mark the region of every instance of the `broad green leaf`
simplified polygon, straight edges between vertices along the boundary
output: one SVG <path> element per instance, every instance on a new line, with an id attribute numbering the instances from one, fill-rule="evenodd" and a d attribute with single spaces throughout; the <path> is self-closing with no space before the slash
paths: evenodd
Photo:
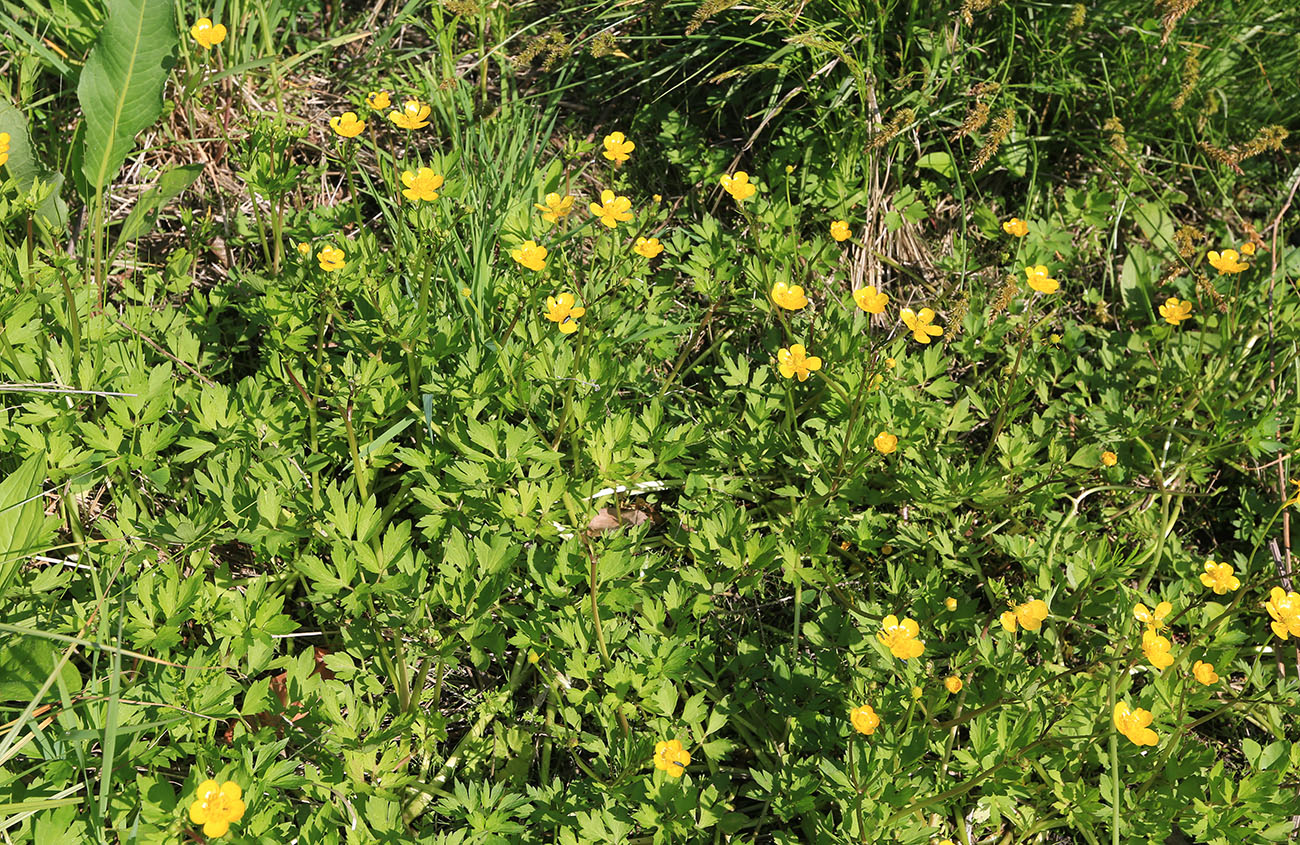
<path id="1" fill-rule="evenodd" d="M 38 694 L 61 657 L 61 652 L 51 641 L 29 637 L 11 637 L 0 648 L 0 702 L 28 701 Z M 68 690 L 74 693 L 82 690 L 82 677 L 71 662 L 64 662 L 59 671 Z"/>
<path id="2" fill-rule="evenodd" d="M 135 144 L 136 135 L 150 126 L 161 115 L 163 89 L 178 42 L 173 5 L 165 0 L 109 0 L 107 20 L 82 72 L 76 93 L 86 119 L 81 171 L 91 190 L 102 191 L 116 175 Z"/>
<path id="3" fill-rule="evenodd" d="M 119 233 L 115 251 L 120 249 L 129 242 L 151 231 L 157 221 L 159 212 L 171 201 L 187 189 L 198 177 L 204 168 L 203 164 L 196 163 L 177 167 L 166 170 L 153 185 L 140 197 L 123 222 Z"/>
<path id="4" fill-rule="evenodd" d="M 933 170 L 946 178 L 952 178 L 956 172 L 956 167 L 951 155 L 945 152 L 935 152 L 920 156 L 916 166 Z"/>
<path id="5" fill-rule="evenodd" d="M 53 542 L 52 526 L 44 515 L 41 491 L 46 472 L 45 456 L 41 454 L 30 458 L 0 484 L 0 600 L 2 600 L 12 577 L 24 563 L 28 556 L 42 552 Z"/>
<path id="6" fill-rule="evenodd" d="M 10 134 L 9 159 L 4 168 L 24 192 L 29 191 L 38 180 L 50 186 L 49 193 L 36 209 L 36 216 L 43 219 L 47 225 L 63 228 L 67 227 L 67 207 L 58 195 L 63 182 L 63 175 L 46 169 L 33 155 L 25 116 L 5 99 L 0 99 L 0 131 Z"/>

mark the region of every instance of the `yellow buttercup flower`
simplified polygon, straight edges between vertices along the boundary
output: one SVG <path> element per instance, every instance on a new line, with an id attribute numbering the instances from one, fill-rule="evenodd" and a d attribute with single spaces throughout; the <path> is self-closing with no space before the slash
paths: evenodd
<path id="1" fill-rule="evenodd" d="M 1007 631 L 1015 633 L 1017 629 L 1017 623 L 1026 630 L 1038 631 L 1049 614 L 1049 608 L 1045 601 L 1038 599 L 1034 599 L 1013 607 L 1012 609 L 1002 613 L 1000 617 L 1001 624 Z"/>
<path id="2" fill-rule="evenodd" d="M 834 220 L 830 225 L 830 234 L 835 241 L 841 242 L 849 238 L 851 234 L 849 226 L 847 222 L 843 220 Z"/>
<path id="3" fill-rule="evenodd" d="M 855 730 L 864 735 L 872 735 L 880 724 L 881 720 L 870 705 L 863 704 L 850 712 L 850 720 Z"/>
<path id="4" fill-rule="evenodd" d="M 548 253 L 547 249 L 530 239 L 524 242 L 521 247 L 510 251 L 511 257 L 518 263 L 528 269 L 539 272 L 546 268 L 545 259 Z"/>
<path id="5" fill-rule="evenodd" d="M 4 166 L 7 162 L 9 158 L 9 152 L 11 137 L 9 133 L 5 132 L 0 132 L 0 167 Z"/>
<path id="6" fill-rule="evenodd" d="M 1256 245 L 1252 242 L 1246 242 L 1241 245 L 1240 250 L 1241 255 L 1252 256 L 1256 253 Z"/>
<path id="7" fill-rule="evenodd" d="M 405 188 L 402 192 L 404 196 L 413 201 L 433 201 L 439 198 L 438 190 L 444 185 L 444 177 L 440 174 L 427 167 L 421 167 L 415 172 L 407 170 L 402 173 L 401 180 Z"/>
<path id="8" fill-rule="evenodd" d="M 1191 317 L 1192 305 L 1189 301 L 1181 301 L 1174 297 L 1169 297 L 1164 304 L 1159 307 L 1159 313 L 1169 324 L 1177 326 L 1181 322 Z"/>
<path id="9" fill-rule="evenodd" d="M 919 628 L 918 624 L 912 619 L 904 619 L 900 621 L 894 614 L 885 617 L 882 623 L 882 631 L 877 634 L 878 638 L 891 652 L 895 657 L 904 660 L 920 656 L 924 650 L 924 643 L 918 640 Z"/>
<path id="10" fill-rule="evenodd" d="M 337 134 L 345 138 L 352 138 L 364 131 L 366 124 L 365 120 L 360 120 L 354 112 L 348 111 L 342 115 L 330 118 L 329 125 Z"/>
<path id="11" fill-rule="evenodd" d="M 853 295 L 855 302 L 859 308 L 868 313 L 875 314 L 883 314 L 890 297 L 887 293 L 879 292 L 872 284 L 868 286 L 854 290 Z"/>
<path id="12" fill-rule="evenodd" d="M 946 609 L 951 612 L 956 610 L 958 605 L 957 599 L 953 597 L 947 597 L 944 602 Z"/>
<path id="13" fill-rule="evenodd" d="M 873 446 L 882 454 L 887 455 L 896 451 L 899 442 L 897 436 L 882 430 L 873 440 Z"/>
<path id="14" fill-rule="evenodd" d="M 190 29 L 191 36 L 203 49 L 208 50 L 223 41 L 228 33 L 225 26 L 221 24 L 214 24 L 210 19 L 205 17 L 198 20 Z"/>
<path id="15" fill-rule="evenodd" d="M 1274 633 L 1283 640 L 1287 640 L 1291 636 L 1300 637 L 1300 594 L 1294 591 L 1286 592 L 1280 587 L 1274 586 L 1270 592 L 1270 596 L 1265 606 L 1272 619 L 1270 626 Z"/>
<path id="16" fill-rule="evenodd" d="M 635 148 L 635 144 L 627 140 L 622 132 L 613 132 L 603 139 L 604 150 L 602 154 L 606 159 L 620 164 L 629 160 L 630 154 Z"/>
<path id="17" fill-rule="evenodd" d="M 770 294 L 772 301 L 780 307 L 787 310 L 800 310 L 809 303 L 802 286 L 796 285 L 791 286 L 785 282 L 779 281 L 773 284 Z"/>
<path id="18" fill-rule="evenodd" d="M 303 256 L 310 256 L 312 252 L 311 244 L 303 242 L 304 243 L 298 243 L 296 248 L 299 254 Z"/>
<path id="19" fill-rule="evenodd" d="M 1045 294 L 1055 293 L 1059 288 L 1059 281 L 1048 277 L 1048 269 L 1044 264 L 1024 268 L 1029 286 L 1035 291 Z"/>
<path id="20" fill-rule="evenodd" d="M 388 108 L 391 104 L 390 94 L 386 91 L 372 91 L 367 94 L 366 101 L 368 107 L 374 110 L 382 110 Z"/>
<path id="21" fill-rule="evenodd" d="M 949 693 L 956 694 L 960 692 L 964 685 L 962 679 L 956 676 L 951 676 L 945 679 L 944 684 Z"/>
<path id="22" fill-rule="evenodd" d="M 1101 454 L 1101 461 L 1105 467 L 1114 467 L 1118 462 L 1118 456 L 1112 451 L 1107 450 Z"/>
<path id="23" fill-rule="evenodd" d="M 321 269 L 328 272 L 333 272 L 343 268 L 345 265 L 345 254 L 341 249 L 331 246 L 326 246 L 319 250 L 316 256 Z"/>
<path id="24" fill-rule="evenodd" d="M 658 238 L 652 237 L 650 238 L 638 237 L 634 246 L 634 251 L 647 259 L 651 259 L 663 252 L 664 248 Z"/>
<path id="25" fill-rule="evenodd" d="M 1221 253 L 1214 251 L 1208 251 L 1208 257 L 1209 263 L 1222 274 L 1236 274 L 1248 269 L 1249 265 L 1239 260 L 1239 255 L 1237 251 L 1232 249 L 1226 249 Z"/>
<path id="26" fill-rule="evenodd" d="M 1028 232 L 1028 226 L 1027 222 L 1019 218 L 1013 217 L 1002 224 L 1003 231 L 1017 238 L 1024 237 Z"/>
<path id="27" fill-rule="evenodd" d="M 1197 660 L 1194 664 L 1193 669 L 1193 675 L 1200 684 L 1208 686 L 1218 682 L 1221 677 L 1215 672 L 1214 665 Z"/>
<path id="28" fill-rule="evenodd" d="M 820 370 L 823 362 L 819 357 L 807 355 L 804 345 L 799 344 L 793 344 L 788 348 L 781 348 L 778 352 L 778 368 L 782 376 L 786 378 L 796 377 L 801 382 L 806 381 L 811 372 Z"/>
<path id="29" fill-rule="evenodd" d="M 751 197 L 756 193 L 756 187 L 749 182 L 748 174 L 743 171 L 738 171 L 733 175 L 723 174 L 720 178 L 720 183 L 726 192 L 732 196 L 738 203 L 742 203 Z"/>
<path id="30" fill-rule="evenodd" d="M 668 776 L 679 779 L 684 773 L 684 767 L 690 764 L 691 756 L 678 739 L 665 741 L 661 741 L 656 744 L 654 756 L 654 762 L 656 769 L 665 771 Z"/>
<path id="31" fill-rule="evenodd" d="M 1204 573 L 1200 575 L 1200 580 L 1203 585 L 1213 590 L 1215 594 L 1222 595 L 1227 592 L 1236 591 L 1240 586 L 1240 582 L 1234 573 L 1234 569 L 1229 563 L 1219 563 L 1209 560 L 1204 565 Z"/>
<path id="32" fill-rule="evenodd" d="M 561 332 L 565 334 L 571 334 L 577 331 L 578 327 L 577 320 L 585 315 L 586 307 L 576 307 L 574 294 L 565 292 L 556 297 L 548 297 L 546 301 L 546 319 L 557 323 Z"/>
<path id="33" fill-rule="evenodd" d="M 939 327 L 931 324 L 936 314 L 931 308 L 922 308 L 918 314 L 909 308 L 904 308 L 900 313 L 901 319 L 912 333 L 915 340 L 920 343 L 927 344 L 931 342 L 932 337 L 940 337 L 944 331 Z"/>
<path id="34" fill-rule="evenodd" d="M 1152 722 L 1153 714 L 1149 711 L 1140 708 L 1136 709 L 1131 709 L 1128 701 L 1116 703 L 1113 714 L 1114 724 L 1118 731 L 1138 746 L 1155 746 L 1158 742 L 1158 735 L 1148 727 Z"/>
<path id="35" fill-rule="evenodd" d="M 241 819 L 245 811 L 241 788 L 231 780 L 219 785 L 216 780 L 208 779 L 199 784 L 195 794 L 195 798 L 187 813 L 192 823 L 203 825 L 203 833 L 206 837 L 215 838 L 225 835 L 228 831 L 230 823 Z"/>
<path id="36" fill-rule="evenodd" d="M 389 112 L 388 119 L 398 127 L 403 129 L 412 130 L 423 128 L 429 125 L 428 118 L 431 113 L 431 107 L 416 100 L 406 100 L 402 110 Z"/>
<path id="37" fill-rule="evenodd" d="M 633 215 L 630 211 L 631 203 L 627 197 L 617 195 L 611 190 L 606 189 L 601 192 L 601 200 L 599 204 L 592 202 L 589 207 L 591 211 L 604 226 L 611 228 L 615 228 L 619 222 L 626 222 L 632 219 Z"/>
<path id="38" fill-rule="evenodd" d="M 556 192 L 546 194 L 542 204 L 535 203 L 534 207 L 543 212 L 542 218 L 549 223 L 557 223 L 559 219 L 568 216 L 572 209 L 575 197 L 567 195 L 562 196 Z"/>
<path id="39" fill-rule="evenodd" d="M 1172 604 L 1167 601 L 1160 601 L 1154 609 L 1149 609 L 1142 603 L 1135 604 L 1133 614 L 1135 619 L 1146 624 L 1153 630 L 1158 630 L 1164 627 L 1164 619 L 1172 610 Z"/>
<path id="40" fill-rule="evenodd" d="M 1148 628 L 1143 632 L 1142 643 L 1142 649 L 1148 661 L 1157 669 L 1164 669 L 1173 664 L 1174 659 L 1170 652 L 1171 644 L 1169 639 L 1159 634 L 1154 629 Z"/>

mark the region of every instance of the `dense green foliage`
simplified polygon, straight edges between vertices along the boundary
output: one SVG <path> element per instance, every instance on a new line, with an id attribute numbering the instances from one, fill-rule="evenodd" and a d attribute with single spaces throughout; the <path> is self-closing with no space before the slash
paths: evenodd
<path id="1" fill-rule="evenodd" d="M 291 4 L 3 0 L 0 34 L 10 65 L 0 127 L 9 137 L 0 202 L 0 830 L 13 842 L 839 843 L 1159 842 L 1180 830 L 1198 844 L 1288 841 L 1300 806 L 1300 595 L 1291 600 L 1300 428 L 1299 22 L 1285 0 L 1053 3 L 777 2 Z M 203 833 L 206 780 L 238 784 L 245 809 Z M 906 660 L 882 638 L 890 616 L 915 622 L 924 651 Z M 606 189 L 630 201 L 631 219 L 608 227 L 588 208 Z M 406 130 L 389 118 L 411 100 L 428 106 L 427 126 Z M 1151 713 L 1154 744 L 1114 713 L 1123 703 Z M 1206 561 L 1229 563 L 1240 587 L 1211 592 Z M 210 49 L 188 31 L 204 15 L 229 29 Z M 908 329 L 901 309 L 937 311 L 935 335 Z M 625 163 L 603 155 L 614 131 L 636 144 Z M 739 170 L 758 188 L 741 202 L 722 185 Z M 545 220 L 549 193 L 576 198 L 569 214 Z M 787 378 L 796 344 L 822 366 Z M 674 739 L 691 759 L 675 770 L 662 745 Z M 1060 288 L 1027 286 L 1040 264 Z"/>

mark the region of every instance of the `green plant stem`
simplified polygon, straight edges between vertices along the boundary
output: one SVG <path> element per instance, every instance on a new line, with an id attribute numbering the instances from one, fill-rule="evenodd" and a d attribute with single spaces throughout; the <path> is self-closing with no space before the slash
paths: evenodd
<path id="1" fill-rule="evenodd" d="M 14 350 L 2 325 L 0 325 L 0 350 L 4 356 L 3 360 L 8 363 L 18 377 L 22 380 L 27 381 L 31 379 L 21 364 Z"/>
<path id="2" fill-rule="evenodd" d="M 313 375 L 313 390 L 307 398 L 307 405 L 310 443 L 313 455 L 318 455 L 320 451 L 318 432 L 318 411 L 317 407 L 321 393 L 323 373 L 324 339 L 330 317 L 330 312 L 322 308 L 318 314 Z M 318 469 L 312 469 L 313 502 L 319 507 L 320 474 Z"/>
<path id="3" fill-rule="evenodd" d="M 1030 751 L 1051 741 L 1051 737 L 1043 737 L 1028 744 L 1008 755 L 959 785 L 943 792 L 920 799 L 893 813 L 885 820 L 884 825 L 891 825 L 900 819 L 918 812 L 934 804 L 943 802 L 969 792 L 1004 766 L 1022 757 Z"/>
<path id="4" fill-rule="evenodd" d="M 552 450 L 558 450 L 559 446 L 563 439 L 572 411 L 575 390 L 582 370 L 581 366 L 585 347 L 585 329 L 580 323 L 577 340 L 577 349 L 575 353 L 572 374 L 565 390 L 561 418 L 554 438 L 551 445 Z M 574 458 L 576 462 L 576 453 Z"/>
<path id="5" fill-rule="evenodd" d="M 996 447 L 997 440 L 1005 423 L 1006 415 L 1019 375 L 1019 368 L 1025 347 L 1031 332 L 1030 328 L 1026 328 L 1025 333 L 1018 345 L 1015 358 L 1008 379 L 1007 388 L 999 407 L 986 449 L 982 455 L 979 464 L 981 469 L 989 456 Z"/>
<path id="6" fill-rule="evenodd" d="M 82 328 L 75 296 L 63 267 L 61 265 L 58 269 L 67 307 L 68 323 L 73 345 L 73 377 L 74 383 L 80 386 L 79 366 Z"/>
<path id="7" fill-rule="evenodd" d="M 351 460 L 359 498 L 363 503 L 369 500 L 369 495 L 367 475 L 359 451 L 352 418 L 354 407 L 354 400 L 350 395 L 345 408 L 344 419 Z"/>
<path id="8" fill-rule="evenodd" d="M 584 534 L 579 535 L 590 562 L 589 582 L 590 612 L 599 653 L 606 671 L 612 668 L 613 664 L 605 638 L 599 610 L 598 591 L 599 580 L 598 565 L 598 558 L 591 547 L 590 542 Z M 631 733 L 630 726 L 622 709 L 621 698 L 616 706 L 616 716 L 625 737 L 630 737 Z M 576 523 L 571 514 L 570 519 Z"/>
<path id="9" fill-rule="evenodd" d="M 710 304 L 696 332 L 689 336 L 687 340 L 683 345 L 668 376 L 664 381 L 656 395 L 655 399 L 661 399 L 676 380 L 686 360 L 695 344 L 696 338 L 702 337 L 713 317 L 722 300 L 721 297 Z"/>
<path id="10" fill-rule="evenodd" d="M 26 266 L 28 275 L 27 280 L 27 290 L 35 290 L 36 284 L 36 277 L 34 265 L 35 251 L 35 239 L 33 213 L 29 210 L 26 215 L 25 224 Z"/>
<path id="11" fill-rule="evenodd" d="M 795 664 L 798 654 L 802 627 L 801 623 L 802 609 L 802 579 L 798 567 L 798 560 L 796 559 L 792 568 L 792 574 L 795 588 L 794 597 L 794 617 L 789 660 L 791 667 Z"/>
<path id="12" fill-rule="evenodd" d="M 93 230 L 91 250 L 88 259 L 89 266 L 88 273 L 98 288 L 99 298 L 99 311 L 104 311 L 106 304 L 106 269 L 103 265 L 106 246 L 106 224 L 104 212 L 104 201 L 103 190 L 96 193 L 92 200 L 90 217 Z"/>
<path id="13" fill-rule="evenodd" d="M 273 32 L 267 12 L 267 4 L 261 3 L 252 3 L 254 8 L 258 14 L 262 32 L 264 49 L 269 57 L 277 54 L 273 39 Z M 283 86 L 281 82 L 279 65 L 279 61 L 272 61 L 271 65 L 272 81 L 272 89 L 277 107 L 277 120 L 282 124 L 287 116 L 284 104 Z"/>
<path id="14" fill-rule="evenodd" d="M 354 163 L 356 155 L 357 145 L 350 142 L 347 147 L 347 152 L 344 158 L 345 176 L 350 198 L 352 202 L 354 217 L 359 233 L 365 230 L 358 193 L 356 189 L 354 177 Z"/>
<path id="15" fill-rule="evenodd" d="M 855 757 L 855 749 L 861 747 L 855 736 L 850 742 L 846 753 L 847 763 L 851 783 L 855 793 L 854 808 L 860 838 L 862 842 L 867 842 L 867 831 L 862 808 L 864 791 L 859 779 Z"/>
<path id="16" fill-rule="evenodd" d="M 1111 776 L 1112 780 L 1112 845 L 1120 845 L 1120 783 L 1121 775 L 1119 770 L 1118 755 L 1117 727 L 1114 723 L 1112 716 L 1115 710 L 1119 672 L 1112 663 L 1112 672 L 1108 688 L 1108 694 L 1107 717 L 1110 721 L 1108 741 L 1108 750 Z"/>
<path id="17" fill-rule="evenodd" d="M 433 258 L 429 246 L 421 238 L 421 252 L 424 265 L 419 284 L 418 300 L 417 333 L 406 348 L 408 365 L 408 374 L 412 399 L 418 402 L 420 394 L 420 364 L 418 352 L 418 341 L 427 335 L 428 324 L 429 293 L 433 271 Z"/>
<path id="18" fill-rule="evenodd" d="M 1147 588 L 1161 559 L 1167 536 L 1171 533 L 1180 515 L 1183 501 L 1181 496 L 1176 497 L 1168 492 L 1161 495 L 1161 514 L 1160 529 L 1150 562 L 1147 566 L 1139 583 L 1138 588 L 1139 592 L 1144 592 Z"/>

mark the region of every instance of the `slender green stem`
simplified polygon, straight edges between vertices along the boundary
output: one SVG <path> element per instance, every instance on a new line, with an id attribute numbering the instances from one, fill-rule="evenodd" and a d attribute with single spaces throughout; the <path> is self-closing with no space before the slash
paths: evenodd
<path id="1" fill-rule="evenodd" d="M 866 842 L 868 834 L 863 815 L 863 788 L 859 779 L 855 757 L 855 749 L 860 746 L 855 736 L 850 742 L 846 753 L 847 763 L 851 783 L 855 794 L 854 803 L 858 832 L 862 842 Z"/>
<path id="2" fill-rule="evenodd" d="M 981 467 L 996 447 L 997 440 L 1004 426 L 1009 405 L 1012 399 L 1019 375 L 1019 368 L 1031 329 L 1027 328 L 1018 346 L 1015 358 L 1008 379 L 1007 388 L 997 413 L 987 446 L 979 461 Z"/>
<path id="3" fill-rule="evenodd" d="M 612 659 L 605 638 L 599 611 L 598 590 L 599 581 L 598 558 L 585 535 L 579 535 L 590 562 L 589 576 L 590 596 L 590 611 L 599 652 L 604 666 L 607 671 L 612 667 Z M 616 706 L 616 715 L 625 737 L 630 737 L 631 733 L 630 727 L 622 708 L 621 699 Z"/>
<path id="4" fill-rule="evenodd" d="M 361 206 L 355 184 L 354 175 L 354 163 L 357 148 L 355 144 L 349 143 L 347 147 L 347 152 L 344 158 L 345 174 L 354 213 L 354 218 L 360 233 L 364 228 Z"/>
<path id="5" fill-rule="evenodd" d="M 583 356 L 585 349 L 585 329 L 580 323 L 577 340 L 577 344 L 571 376 L 565 390 L 561 418 L 551 448 L 557 451 L 563 439 L 567 426 L 571 417 L 577 383 L 581 377 Z M 574 458 L 576 462 L 576 449 Z"/>
<path id="6" fill-rule="evenodd" d="M 1110 682 L 1108 686 L 1108 698 L 1107 717 L 1111 721 L 1108 740 L 1108 747 L 1110 770 L 1112 781 L 1112 845 L 1120 845 L 1120 786 L 1121 774 L 1119 768 L 1118 753 L 1117 729 L 1111 717 L 1115 710 L 1117 689 L 1119 673 L 1113 664 Z"/>
<path id="7" fill-rule="evenodd" d="M 1171 532 L 1181 513 L 1182 503 L 1182 498 L 1174 496 L 1165 492 L 1162 496 L 1160 529 L 1150 562 L 1145 570 L 1138 587 L 1139 591 L 1145 591 L 1154 575 L 1162 556 L 1167 536 Z"/>
<path id="8" fill-rule="evenodd" d="M 80 369 L 81 324 L 75 296 L 63 267 L 59 266 L 58 271 L 67 304 L 68 323 L 73 346 L 73 380 L 79 387 Z"/>
<path id="9" fill-rule="evenodd" d="M 354 399 L 350 396 L 347 402 L 344 415 L 345 428 L 348 441 L 350 455 L 359 498 L 364 504 L 369 498 L 369 493 L 367 475 L 359 451 L 352 418 L 354 407 Z"/>
<path id="10" fill-rule="evenodd" d="M 28 276 L 27 285 L 27 290 L 35 290 L 36 284 L 36 276 L 34 264 L 35 252 L 35 243 L 33 213 L 29 210 L 26 215 L 26 263 Z"/>

